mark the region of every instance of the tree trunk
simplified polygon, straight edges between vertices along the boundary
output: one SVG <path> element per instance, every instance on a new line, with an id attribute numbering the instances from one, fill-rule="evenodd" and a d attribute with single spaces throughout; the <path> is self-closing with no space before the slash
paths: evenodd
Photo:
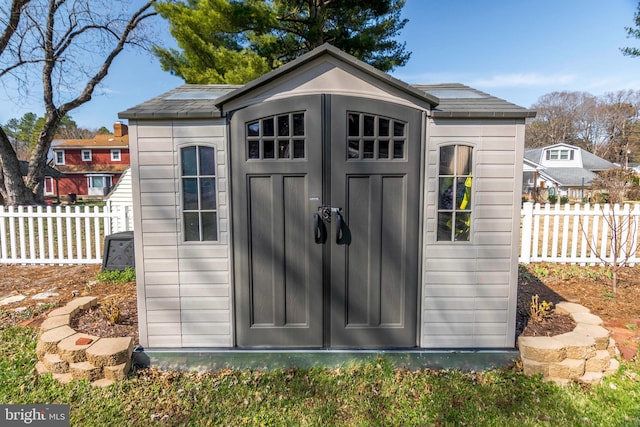
<path id="1" fill-rule="evenodd" d="M 0 160 L 2 164 L 2 178 L 3 190 L 1 193 L 4 199 L 5 205 L 33 205 L 35 201 L 33 194 L 26 186 L 21 174 L 20 163 L 14 150 L 5 132 L 0 127 Z"/>
<path id="2" fill-rule="evenodd" d="M 26 187 L 30 189 L 36 203 L 44 203 L 44 180 L 46 169 L 48 153 L 57 128 L 60 123 L 62 115 L 56 110 L 47 114 L 44 125 L 39 137 L 38 143 L 35 148 L 30 159 L 28 173 L 26 179 Z"/>

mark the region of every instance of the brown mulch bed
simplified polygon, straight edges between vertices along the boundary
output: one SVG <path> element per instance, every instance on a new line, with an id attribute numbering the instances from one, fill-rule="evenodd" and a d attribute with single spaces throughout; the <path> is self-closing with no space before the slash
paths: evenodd
<path id="1" fill-rule="evenodd" d="M 575 266 L 541 263 L 521 267 L 518 295 L 516 335 L 553 336 L 573 330 L 568 316 L 559 316 L 539 324 L 528 322 L 532 295 L 539 295 L 539 301 L 552 302 L 554 305 L 562 301 L 573 302 L 585 306 L 602 319 L 605 327 L 613 331 L 623 329 L 627 334 L 623 342 L 617 339 L 618 344 L 630 348 L 637 348 L 640 341 L 640 266 L 623 268 L 619 273 L 617 292 L 613 293 L 612 283 L 604 268 L 588 266 Z"/>
<path id="2" fill-rule="evenodd" d="M 85 311 L 79 313 L 71 319 L 70 327 L 78 331 L 103 338 L 125 337 L 126 336 L 132 337 L 134 341 L 134 345 L 138 343 L 137 304 L 136 299 L 129 299 L 117 302 L 119 314 L 119 318 L 115 323 L 109 322 L 109 312 L 105 313 L 103 309 L 105 306 L 104 299 L 102 304 Z"/>
<path id="3" fill-rule="evenodd" d="M 2 315 L 0 319 L 4 326 L 21 323 L 36 325 L 43 319 L 45 314 L 55 308 L 65 304 L 77 296 L 95 296 L 98 300 L 98 307 L 81 312 L 72 319 L 71 327 L 79 331 L 104 338 L 129 336 L 134 339 L 134 344 L 138 344 L 138 336 L 136 290 L 135 282 L 120 284 L 98 282 L 95 277 L 100 271 L 101 265 L 44 266 L 0 265 L 0 300 L 9 296 L 24 295 L 26 299 L 0 307 Z M 102 313 L 102 305 L 111 302 L 117 303 L 120 313 L 120 319 L 117 324 L 111 324 Z M 41 300 L 33 300 L 33 296 L 46 291 L 57 295 Z"/>
<path id="4" fill-rule="evenodd" d="M 526 336 L 554 336 L 573 331 L 576 325 L 576 323 L 567 315 L 553 312 L 540 322 L 528 322 L 521 335 Z"/>

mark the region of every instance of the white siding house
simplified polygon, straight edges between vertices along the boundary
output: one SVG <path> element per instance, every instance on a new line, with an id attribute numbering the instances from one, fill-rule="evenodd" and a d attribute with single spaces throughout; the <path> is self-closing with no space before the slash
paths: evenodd
<path id="1" fill-rule="evenodd" d="M 242 87 L 221 85 L 185 85 L 119 114 L 129 120 L 141 345 L 150 352 L 168 349 L 223 351 L 232 354 L 246 350 L 282 351 L 286 349 L 372 351 L 395 349 L 405 353 L 434 349 L 514 349 L 518 242 L 525 118 L 536 113 L 460 84 L 409 86 L 332 47 L 325 45 Z"/>
<path id="2" fill-rule="evenodd" d="M 598 173 L 608 169 L 620 167 L 581 148 L 564 143 L 557 143 L 549 146 L 525 150 L 524 156 L 525 160 L 539 164 L 541 168 L 536 177 L 534 188 L 543 190 L 550 195 L 565 196 L 572 200 L 581 200 L 591 196 L 591 186 Z"/>
<path id="3" fill-rule="evenodd" d="M 118 209 L 126 215 L 127 226 L 126 229 L 133 230 L 133 217 L 130 211 L 133 203 L 131 169 L 127 168 L 120 177 L 117 183 L 105 198 L 105 202 L 112 207 Z M 119 220 L 115 218 L 112 220 L 112 224 L 115 228 L 115 222 Z"/>

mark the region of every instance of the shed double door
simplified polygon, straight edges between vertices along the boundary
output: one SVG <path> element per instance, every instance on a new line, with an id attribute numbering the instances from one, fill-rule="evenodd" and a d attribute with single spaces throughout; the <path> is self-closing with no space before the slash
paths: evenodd
<path id="1" fill-rule="evenodd" d="M 416 346 L 419 239 L 419 187 L 421 140 L 421 115 L 419 111 L 395 104 L 367 99 L 333 95 L 310 95 L 263 103 L 237 111 L 231 118 L 232 190 L 236 344 L 244 348 L 404 348 Z"/>

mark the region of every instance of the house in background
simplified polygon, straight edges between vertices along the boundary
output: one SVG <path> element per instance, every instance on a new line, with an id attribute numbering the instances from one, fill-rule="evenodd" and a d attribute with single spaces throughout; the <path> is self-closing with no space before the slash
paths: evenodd
<path id="1" fill-rule="evenodd" d="M 619 166 L 595 155 L 581 148 L 564 143 L 559 143 L 550 146 L 525 150 L 524 154 L 523 191 L 525 190 L 525 183 L 532 182 L 532 192 L 545 192 L 550 196 L 554 195 L 560 197 L 566 196 L 571 200 L 581 200 L 591 195 L 591 186 L 598 173 Z M 533 174 L 536 178 L 531 179 Z"/>
<path id="2" fill-rule="evenodd" d="M 45 166 L 45 182 L 49 187 L 49 193 L 52 194 L 59 186 L 59 181 L 63 176 L 63 174 L 55 168 L 49 165 Z M 25 160 L 19 160 L 21 174 L 23 178 L 27 176 L 28 172 L 29 162 Z M 0 196 L 0 204 L 4 204 L 3 196 Z M 45 187 L 45 192 L 47 189 Z"/>
<path id="3" fill-rule="evenodd" d="M 545 173 L 546 167 L 540 164 L 525 158 L 523 160 L 523 178 L 522 189 L 523 201 L 543 202 L 547 201 L 550 194 L 555 195 L 560 185 L 560 183 Z"/>
<path id="4" fill-rule="evenodd" d="M 129 152 L 129 139 L 127 126 L 117 121 L 114 125 L 114 133 L 110 135 L 97 135 L 90 139 L 80 139 L 54 140 L 51 148 L 54 166 L 65 175 L 59 181 L 59 188 L 55 188 L 52 181 L 45 180 L 45 197 L 60 196 L 75 195 L 79 198 L 103 198 L 118 181 L 123 173 L 129 166 L 130 161 Z M 69 197 L 74 200 L 74 196 Z"/>

